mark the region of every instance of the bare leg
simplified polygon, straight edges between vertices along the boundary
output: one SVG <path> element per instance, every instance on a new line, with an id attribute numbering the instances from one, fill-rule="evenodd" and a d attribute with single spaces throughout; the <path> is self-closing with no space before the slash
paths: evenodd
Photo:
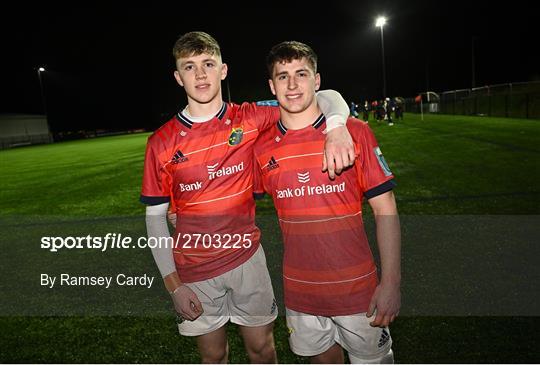
<path id="1" fill-rule="evenodd" d="M 251 363 L 277 363 L 277 356 L 275 348 L 273 333 L 273 322 L 263 326 L 253 327 L 239 326 L 240 332 L 243 338 L 245 347 Z"/>
<path id="2" fill-rule="evenodd" d="M 336 343 L 326 351 L 318 355 L 311 357 L 311 363 L 316 364 L 324 364 L 322 363 L 331 364 L 344 364 L 344 356 L 342 347 Z"/>
<path id="3" fill-rule="evenodd" d="M 228 346 L 225 328 L 223 325 L 222 327 L 210 333 L 196 337 L 196 341 L 201 356 L 202 363 L 227 363 L 228 359 Z"/>

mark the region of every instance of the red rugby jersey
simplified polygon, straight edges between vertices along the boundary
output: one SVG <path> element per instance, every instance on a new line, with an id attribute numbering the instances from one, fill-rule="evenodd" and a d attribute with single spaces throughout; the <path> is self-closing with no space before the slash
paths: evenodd
<path id="1" fill-rule="evenodd" d="M 141 196 L 140 201 L 146 204 L 154 205 L 170 202 L 177 215 L 176 231 L 173 237 L 177 243 L 173 249 L 173 254 L 178 273 L 183 282 L 194 282 L 214 277 L 233 269 L 249 259 L 258 248 L 260 233 L 254 222 L 255 208 L 253 197 L 253 144 L 260 131 L 274 124 L 279 118 L 278 107 L 259 106 L 254 103 L 244 103 L 240 105 L 224 103 L 222 108 L 213 119 L 204 123 L 194 123 L 179 113 L 150 136 L 147 143 Z M 248 244 L 246 237 L 251 241 L 251 247 L 245 248 Z"/>
<path id="2" fill-rule="evenodd" d="M 362 197 L 370 198 L 391 190 L 394 186 L 393 177 L 381 153 L 374 135 L 367 124 L 353 118 L 348 119 L 347 126 L 353 138 L 357 155 L 354 167 L 345 171 L 332 181 L 321 170 L 323 154 L 325 122 L 322 114 L 311 126 L 298 130 L 287 130 L 280 120 L 274 127 L 262 132 L 255 145 L 254 151 L 257 162 L 255 182 L 260 181 L 263 186 L 256 187 L 254 192 L 259 193 L 261 187 L 272 196 L 277 211 L 285 246 L 283 265 L 285 303 L 288 308 L 301 312 L 325 316 L 344 315 L 366 312 L 371 298 L 378 282 L 377 272 L 362 221 Z"/>

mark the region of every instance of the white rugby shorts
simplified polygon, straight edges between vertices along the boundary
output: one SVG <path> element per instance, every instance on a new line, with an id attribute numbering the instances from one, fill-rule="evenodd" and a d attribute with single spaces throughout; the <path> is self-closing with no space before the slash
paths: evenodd
<path id="1" fill-rule="evenodd" d="M 326 351 L 336 343 L 340 345 L 349 353 L 357 357 L 368 360 L 378 358 L 388 353 L 391 348 L 392 340 L 388 328 L 373 327 L 368 324 L 375 319 L 375 315 L 370 318 L 366 318 L 366 313 L 360 313 L 352 315 L 327 317 L 307 314 L 299 312 L 286 308 L 286 317 L 290 335 L 289 340 L 291 350 L 296 354 L 302 356 L 315 356 Z"/>
<path id="2" fill-rule="evenodd" d="M 192 289 L 199 299 L 205 312 L 194 321 L 185 320 L 178 325 L 180 334 L 187 336 L 196 336 L 205 334 L 215 331 L 230 321 L 243 326 L 252 327 L 262 326 L 271 323 L 277 318 L 278 310 L 262 245 L 260 245 L 254 255 L 243 264 L 232 270 L 214 278 L 186 284 Z"/>

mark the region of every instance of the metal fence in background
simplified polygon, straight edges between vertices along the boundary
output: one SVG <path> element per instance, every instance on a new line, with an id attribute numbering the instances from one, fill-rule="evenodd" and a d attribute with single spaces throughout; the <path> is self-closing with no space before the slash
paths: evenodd
<path id="1" fill-rule="evenodd" d="M 446 114 L 472 115 L 501 117 L 540 119 L 540 81 L 534 82 L 511 83 L 487 86 L 470 89 L 453 90 L 437 93 L 439 100 L 435 101 L 426 102 L 424 92 L 423 103 L 424 113 L 435 112 Z M 407 110 L 413 112 L 420 112 L 420 105 L 415 102 L 414 98 L 406 98 L 406 104 Z M 435 108 L 433 104 L 437 104 Z"/>

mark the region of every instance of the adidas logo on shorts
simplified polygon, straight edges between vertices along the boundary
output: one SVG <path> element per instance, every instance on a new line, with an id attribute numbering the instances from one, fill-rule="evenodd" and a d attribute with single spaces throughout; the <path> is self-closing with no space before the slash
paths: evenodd
<path id="1" fill-rule="evenodd" d="M 390 336 L 387 330 L 386 329 L 382 329 L 382 333 L 378 343 L 378 348 L 380 348 L 386 344 L 389 341 L 390 337 Z"/>
<path id="2" fill-rule="evenodd" d="M 274 314 L 276 312 L 277 308 L 277 303 L 274 297 L 272 304 L 270 312 L 270 314 Z"/>

